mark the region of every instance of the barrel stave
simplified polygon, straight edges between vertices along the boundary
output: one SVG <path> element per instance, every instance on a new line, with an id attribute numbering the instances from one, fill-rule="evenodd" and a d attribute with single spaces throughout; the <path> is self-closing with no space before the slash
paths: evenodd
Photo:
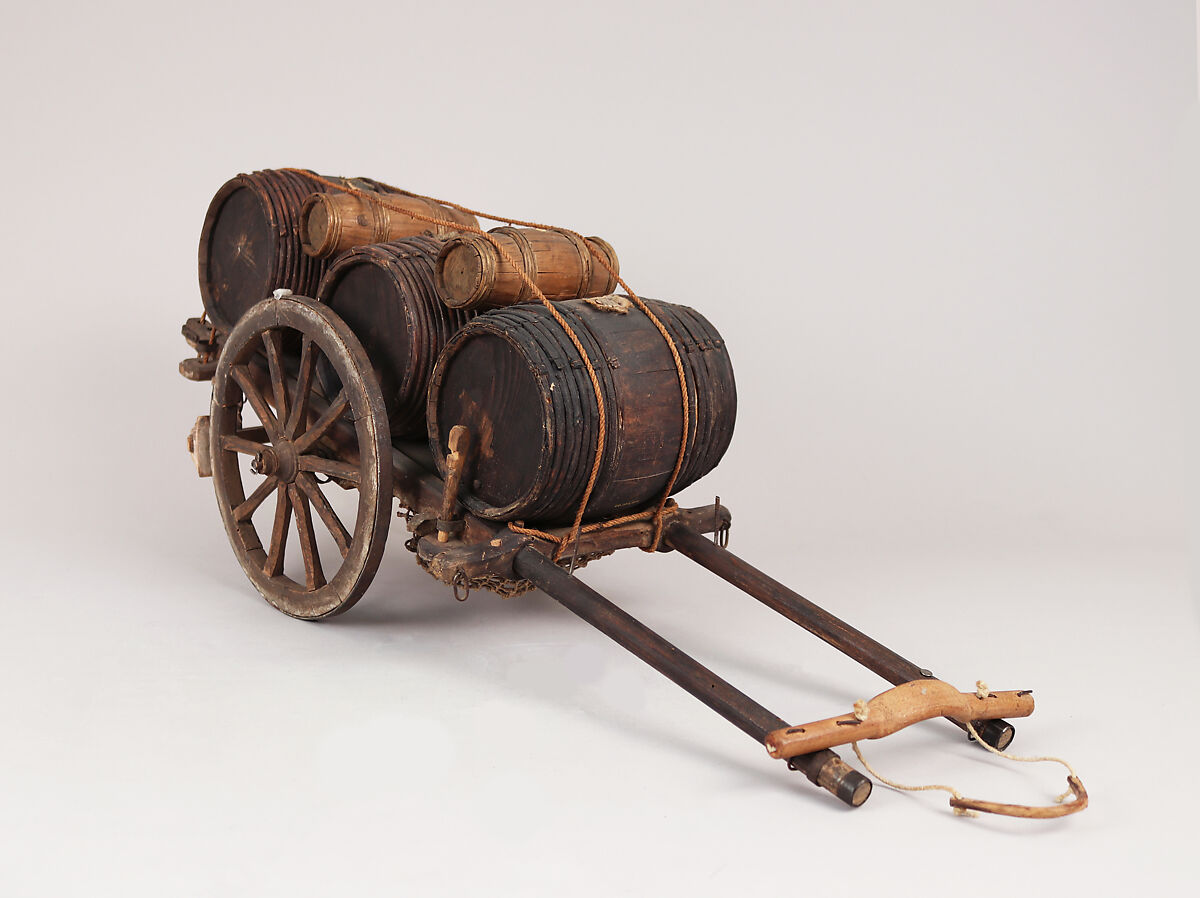
<path id="1" fill-rule="evenodd" d="M 425 437 L 426 398 L 431 370 L 443 346 L 474 314 L 447 308 L 438 300 L 433 282 L 433 265 L 442 244 L 438 239 L 422 236 L 350 249 L 335 261 L 317 289 L 317 296 L 345 320 L 365 347 L 379 376 L 393 434 L 397 438 Z"/>
<path id="2" fill-rule="evenodd" d="M 389 242 L 425 234 L 441 237 L 456 233 L 459 227 L 478 229 L 478 222 L 474 216 L 409 194 L 379 190 L 360 195 L 345 193 L 314 193 L 303 202 L 300 214 L 300 233 L 304 253 L 312 257 L 327 258 L 358 246 Z M 439 224 L 423 219 L 436 219 L 447 224 Z M 399 210 L 405 210 L 421 217 L 415 217 Z"/>
<path id="3" fill-rule="evenodd" d="M 228 331 L 249 308 L 281 287 L 303 295 L 314 295 L 325 267 L 322 261 L 309 259 L 301 252 L 297 227 L 299 209 L 307 195 L 324 189 L 318 181 L 303 174 L 279 170 L 265 170 L 235 176 L 219 189 L 209 206 L 202 229 L 198 257 L 198 270 L 201 294 L 206 314 L 219 327 Z"/>
<path id="4" fill-rule="evenodd" d="M 498 520 L 522 519 L 549 525 L 568 522 L 577 510 L 592 470 L 600 418 L 593 387 L 577 350 L 543 305 L 524 305 L 494 310 L 479 316 L 450 341 L 437 363 L 429 390 L 429 432 L 435 458 L 444 456 L 451 427 L 463 423 L 476 433 L 462 502 L 475 513 Z M 606 441 L 601 467 L 585 516 L 590 521 L 639 508 L 663 493 L 679 455 L 683 415 L 677 370 L 665 340 L 643 313 L 603 311 L 582 299 L 556 305 L 579 339 L 595 369 L 605 401 Z M 691 309 L 650 300 L 649 304 L 680 348 L 691 409 L 687 451 L 673 491 L 680 490 L 716 466 L 728 446 L 737 409 L 733 375 L 724 343 L 709 323 Z"/>
<path id="5" fill-rule="evenodd" d="M 499 307 L 533 301 L 536 295 L 505 256 L 514 261 L 547 299 L 555 300 L 604 295 L 615 289 L 616 280 L 592 254 L 592 246 L 607 259 L 610 267 L 616 272 L 619 263 L 611 245 L 597 237 L 581 238 L 571 232 L 547 229 L 499 227 L 490 231 L 488 236 L 464 234 L 450 240 L 439 258 L 437 270 L 439 292 L 447 305 L 458 308 L 478 308 Z"/>

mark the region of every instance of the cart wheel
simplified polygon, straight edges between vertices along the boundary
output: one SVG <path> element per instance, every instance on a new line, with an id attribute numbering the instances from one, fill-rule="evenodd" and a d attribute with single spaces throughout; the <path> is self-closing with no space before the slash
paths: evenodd
<path id="1" fill-rule="evenodd" d="M 260 302 L 243 315 L 226 340 L 213 380 L 211 440 L 214 483 L 221 515 L 236 556 L 251 582 L 274 607 L 296 618 L 315 620 L 335 615 L 351 607 L 369 586 L 381 559 L 391 515 L 392 475 L 389 428 L 379 383 L 363 348 L 343 319 L 321 303 L 298 296 L 282 295 Z M 357 517 L 348 530 L 321 489 L 330 479 L 342 487 L 357 489 Z M 303 564 L 303 583 L 285 574 L 285 555 L 293 518 Z M 265 549 L 252 518 L 272 493 L 276 498 Z M 325 560 L 336 559 L 337 571 L 327 574 L 317 537 L 318 526 L 328 531 L 336 550 L 326 541 Z M 324 396 L 314 374 L 318 365 L 337 376 L 322 379 L 339 393 Z M 263 426 L 242 427 L 242 404 L 249 405 Z M 246 484 L 239 455 L 251 458 Z"/>

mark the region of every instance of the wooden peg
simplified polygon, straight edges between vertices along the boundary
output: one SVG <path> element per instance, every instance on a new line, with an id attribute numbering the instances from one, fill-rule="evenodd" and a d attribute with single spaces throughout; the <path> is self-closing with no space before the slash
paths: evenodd
<path id="1" fill-rule="evenodd" d="M 462 522 L 455 519 L 455 513 L 458 495 L 470 442 L 470 430 L 462 424 L 453 426 L 449 434 L 447 444 L 449 451 L 446 458 L 447 476 L 445 480 L 441 513 L 437 522 L 439 543 L 449 542 L 452 536 L 461 529 Z"/>

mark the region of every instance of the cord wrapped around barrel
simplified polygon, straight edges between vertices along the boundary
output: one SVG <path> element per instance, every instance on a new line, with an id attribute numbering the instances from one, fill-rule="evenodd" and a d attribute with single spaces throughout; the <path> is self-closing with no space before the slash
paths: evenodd
<path id="1" fill-rule="evenodd" d="M 203 304 L 209 319 L 228 331 L 249 308 L 281 288 L 312 297 L 325 271 L 325 262 L 303 253 L 298 233 L 299 211 L 308 196 L 326 189 L 319 181 L 299 171 L 265 170 L 238 175 L 221 187 L 211 202 L 203 224 L 199 248 L 199 279 Z"/>
<path id="2" fill-rule="evenodd" d="M 442 241 L 429 237 L 412 237 L 407 239 L 351 249 L 336 260 L 317 289 L 317 297 L 335 311 L 349 325 L 366 350 L 379 375 L 393 437 L 424 439 L 427 390 L 433 365 L 450 337 L 472 318 L 474 313 L 449 309 L 439 301 L 434 284 L 434 266 Z M 324 382 L 333 372 L 324 370 L 317 372 Z M 337 389 L 326 384 L 331 396 Z"/>
<path id="3" fill-rule="evenodd" d="M 471 429 L 472 437 L 459 498 L 473 512 L 485 518 L 552 525 L 571 521 L 586 489 L 598 440 L 599 415 L 595 392 L 578 351 L 545 306 L 529 304 L 490 311 L 474 319 L 447 344 L 433 372 L 429 400 L 429 432 L 434 458 L 443 467 L 451 429 L 460 423 Z M 678 456 L 682 437 L 683 403 L 677 372 L 668 345 L 652 322 L 623 296 L 565 301 L 555 305 L 578 336 L 599 376 L 606 410 L 605 449 L 599 476 L 584 519 L 603 519 L 643 506 L 663 494 Z M 722 337 L 695 309 L 654 300 L 645 300 L 674 339 L 682 358 L 691 409 L 686 455 L 673 491 L 682 489 L 715 468 L 729 446 L 736 416 L 736 392 L 732 366 Z"/>
<path id="4" fill-rule="evenodd" d="M 476 309 L 506 306 L 535 300 L 533 292 L 498 250 L 497 245 L 520 266 L 547 299 L 558 300 L 606 295 L 616 289 L 619 261 L 612 246 L 599 237 L 582 238 L 572 232 L 547 229 L 500 227 L 489 231 L 490 238 L 476 234 L 463 234 L 449 239 L 437 262 L 437 284 L 443 301 L 450 307 Z M 593 249 L 606 261 L 608 268 L 594 256 Z"/>

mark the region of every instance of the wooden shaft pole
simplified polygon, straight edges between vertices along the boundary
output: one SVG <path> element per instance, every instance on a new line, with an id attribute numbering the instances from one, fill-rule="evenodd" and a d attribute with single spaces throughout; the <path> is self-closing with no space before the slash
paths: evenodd
<path id="1" fill-rule="evenodd" d="M 526 547 L 515 556 L 514 569 L 521 578 L 528 579 L 565 607 L 658 671 L 761 744 L 768 733 L 786 726 L 786 722 L 725 681 L 598 593 L 568 573 L 537 550 Z M 857 807 L 870 795 L 870 780 L 847 765 L 832 751 L 824 750 L 787 759 L 790 767 L 803 772 L 812 782 L 825 788 L 845 803 Z"/>
<path id="2" fill-rule="evenodd" d="M 706 568 L 821 639 L 894 685 L 935 677 L 931 672 L 918 666 L 757 569 L 689 527 L 674 522 L 664 533 L 665 544 Z M 984 740 L 997 749 L 1004 750 L 1011 742 L 1016 730 L 1010 723 L 1002 720 L 976 722 L 976 730 Z M 955 725 L 965 730 L 965 724 L 952 720 Z"/>

